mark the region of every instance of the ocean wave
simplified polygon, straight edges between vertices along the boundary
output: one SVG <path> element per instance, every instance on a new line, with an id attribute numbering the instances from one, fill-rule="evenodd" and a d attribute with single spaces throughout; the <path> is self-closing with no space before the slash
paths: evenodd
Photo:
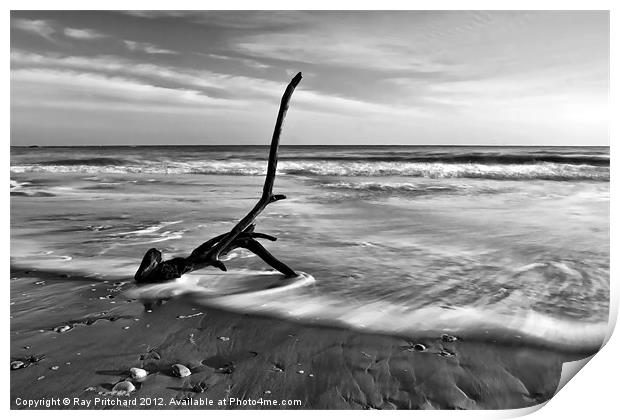
<path id="1" fill-rule="evenodd" d="M 391 182 L 384 183 L 380 182 L 358 182 L 360 183 L 342 181 L 344 182 L 331 182 L 321 185 L 325 188 L 341 190 L 350 190 L 362 192 L 381 193 L 402 193 L 416 195 L 423 195 L 441 193 L 452 193 L 462 191 L 469 191 L 473 187 L 465 185 L 460 186 L 452 185 L 435 185 L 407 183 Z"/>
<path id="2" fill-rule="evenodd" d="M 370 162 L 321 160 L 323 161 L 280 161 L 278 171 L 281 174 L 304 176 L 338 176 L 345 177 L 366 176 L 370 177 L 391 176 L 401 176 L 427 178 L 475 178 L 505 180 L 575 180 L 610 181 L 610 168 L 605 166 L 582 165 L 559 163 L 508 164 L 440 163 L 417 163 L 384 161 Z M 61 165 L 31 164 L 13 165 L 10 170 L 14 173 L 39 172 L 95 174 L 100 173 L 155 174 L 190 174 L 255 176 L 264 175 L 266 171 L 266 162 L 250 161 L 228 161 L 206 160 L 189 162 L 146 163 L 142 165 Z"/>
<path id="3" fill-rule="evenodd" d="M 378 156 L 356 155 L 345 156 L 341 155 L 330 156 L 326 155 L 316 156 L 309 155 L 287 156 L 285 160 L 296 161 L 313 161 L 311 160 L 331 161 L 383 162 L 384 161 L 416 163 L 461 163 L 484 164 L 499 164 L 503 165 L 514 164 L 525 164 L 548 163 L 600 166 L 609 166 L 610 162 L 609 156 L 598 155 L 570 154 L 563 155 L 559 154 L 540 154 L 532 153 L 528 154 L 476 153 L 447 154 L 443 153 L 409 156 L 395 153 L 386 158 L 385 152 Z"/>
<path id="4" fill-rule="evenodd" d="M 37 164 L 47 166 L 119 166 L 136 164 L 138 162 L 127 159 L 104 157 L 92 157 L 90 158 L 80 158 L 58 159 L 37 162 Z"/>

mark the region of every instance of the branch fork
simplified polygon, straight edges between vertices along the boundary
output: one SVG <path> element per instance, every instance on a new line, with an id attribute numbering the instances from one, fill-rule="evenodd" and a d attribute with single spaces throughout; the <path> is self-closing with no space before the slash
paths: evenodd
<path id="1" fill-rule="evenodd" d="M 179 257 L 164 261 L 161 252 L 154 248 L 149 249 L 144 256 L 141 264 L 134 277 L 136 283 L 157 283 L 177 278 L 186 273 L 210 266 L 216 267 L 223 271 L 228 271 L 220 258 L 237 248 L 244 248 L 257 255 L 265 262 L 286 276 L 295 276 L 296 272 L 279 260 L 266 250 L 256 239 L 277 240 L 277 238 L 267 234 L 255 232 L 255 220 L 269 204 L 287 198 L 282 194 L 273 194 L 273 186 L 276 174 L 278 155 L 279 141 L 283 123 L 291 96 L 302 78 L 302 74 L 298 73 L 291 81 L 283 94 L 271 142 L 266 177 L 261 198 L 247 215 L 242 218 L 228 233 L 219 235 L 205 242 L 195 249 L 187 258 Z"/>

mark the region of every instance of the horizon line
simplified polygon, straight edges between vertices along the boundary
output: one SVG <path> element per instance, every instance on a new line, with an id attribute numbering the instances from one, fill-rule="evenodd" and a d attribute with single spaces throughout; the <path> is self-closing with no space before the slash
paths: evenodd
<path id="1" fill-rule="evenodd" d="M 280 144 L 280 147 L 610 147 L 610 144 L 605 145 L 601 144 L 587 145 L 583 144 L 575 145 L 530 144 L 532 145 L 512 144 L 500 144 L 496 145 L 482 144 L 366 144 L 362 145 L 358 144 Z M 269 144 L 264 143 L 258 144 L 253 143 L 249 144 L 139 144 L 135 145 L 123 144 L 97 145 L 86 145 L 82 144 L 70 145 L 39 145 L 35 144 L 29 145 L 10 145 L 10 147 L 33 148 L 64 147 L 265 147 L 269 148 Z"/>

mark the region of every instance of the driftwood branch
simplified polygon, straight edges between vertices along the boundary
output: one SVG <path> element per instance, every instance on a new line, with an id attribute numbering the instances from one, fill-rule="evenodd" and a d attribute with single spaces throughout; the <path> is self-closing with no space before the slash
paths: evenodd
<path id="1" fill-rule="evenodd" d="M 254 221 L 267 205 L 276 201 L 286 199 L 285 195 L 273 194 L 273 187 L 277 168 L 279 141 L 283 123 L 291 96 L 302 78 L 302 74 L 298 73 L 291 81 L 283 94 L 271 142 L 266 177 L 261 198 L 247 215 L 238 222 L 230 232 L 219 235 L 205 242 L 198 247 L 186 258 L 178 257 L 163 262 L 161 252 L 154 248 L 147 251 L 134 277 L 137 283 L 148 283 L 164 281 L 180 277 L 182 274 L 210 266 L 216 267 L 226 272 L 226 266 L 221 262 L 220 258 L 236 248 L 245 248 L 257 255 L 265 262 L 285 275 L 290 276 L 297 275 L 292 269 L 269 253 L 255 238 L 276 241 L 275 237 L 262 233 L 254 232 Z"/>

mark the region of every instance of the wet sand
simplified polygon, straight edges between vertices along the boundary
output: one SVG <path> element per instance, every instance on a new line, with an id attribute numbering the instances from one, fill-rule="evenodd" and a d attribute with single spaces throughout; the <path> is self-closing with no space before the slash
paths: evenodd
<path id="1" fill-rule="evenodd" d="M 583 358 L 587 354 L 569 353 L 517 343 L 499 343 L 463 340 L 448 342 L 438 334 L 430 337 L 399 337 L 369 334 L 351 330 L 298 324 L 294 322 L 200 307 L 183 298 L 173 299 L 146 312 L 141 302 L 127 298 L 123 293 L 133 285 L 56 273 L 13 268 L 11 275 L 11 361 L 24 361 L 27 367 L 11 371 L 11 408 L 24 408 L 15 399 L 76 398 L 92 401 L 90 407 L 64 406 L 50 408 L 123 408 L 160 409 L 183 408 L 398 409 L 497 409 L 520 408 L 538 404 L 552 397 L 557 387 L 563 362 Z M 137 389 L 128 396 L 117 396 L 121 400 L 135 400 L 138 406 L 95 406 L 95 399 L 118 398 L 111 391 L 115 384 L 126 379 L 132 367 L 143 368 L 150 373 L 143 381 L 132 380 Z M 262 400 L 300 400 L 292 407 L 251 405 L 251 400 Z M 46 308 L 44 300 L 61 293 L 62 305 L 47 305 L 49 309 L 31 310 L 33 299 Z M 182 379 L 174 375 L 170 367 L 178 363 L 190 368 L 191 375 Z M 213 400 L 213 406 L 199 405 L 201 401 Z M 71 327 L 66 332 L 53 331 L 62 326 Z M 230 398 L 247 402 L 231 405 Z M 218 400 L 226 400 L 228 405 L 218 406 Z"/>

